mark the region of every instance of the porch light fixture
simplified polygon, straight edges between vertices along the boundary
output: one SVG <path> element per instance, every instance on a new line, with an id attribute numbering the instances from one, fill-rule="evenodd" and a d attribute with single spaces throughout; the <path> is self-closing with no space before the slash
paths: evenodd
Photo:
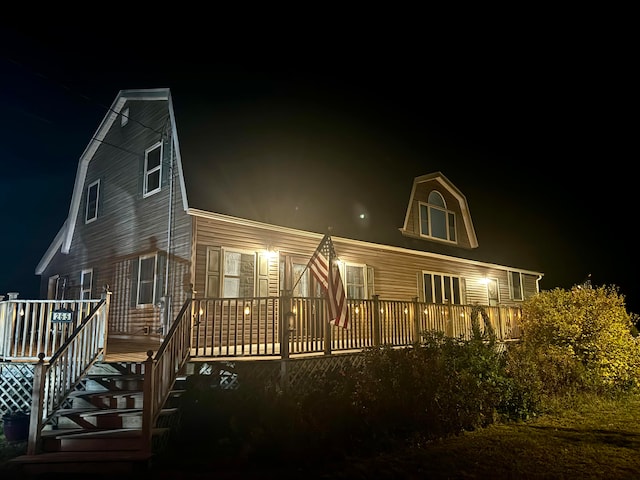
<path id="1" fill-rule="evenodd" d="M 355 313 L 358 314 L 359 314 L 360 309 L 359 306 L 356 306 L 355 309 Z"/>
<path id="2" fill-rule="evenodd" d="M 296 316 L 294 312 L 290 311 L 285 313 L 285 318 L 287 321 L 288 329 L 290 332 L 295 330 L 294 325 L 295 327 L 295 318 Z"/>
<path id="3" fill-rule="evenodd" d="M 251 312 L 250 306 L 246 305 L 244 308 L 244 313 L 245 315 L 249 315 Z"/>
<path id="4" fill-rule="evenodd" d="M 292 311 L 293 314 L 297 314 L 297 306 L 293 306 Z"/>
<path id="5" fill-rule="evenodd" d="M 404 313 L 405 315 L 408 314 L 408 308 L 405 307 L 404 309 Z"/>

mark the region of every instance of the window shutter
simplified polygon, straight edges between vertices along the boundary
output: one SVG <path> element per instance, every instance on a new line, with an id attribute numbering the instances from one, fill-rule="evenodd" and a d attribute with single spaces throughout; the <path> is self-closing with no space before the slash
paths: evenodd
<path id="1" fill-rule="evenodd" d="M 466 288 L 466 279 L 460 276 L 461 299 L 461 304 L 463 305 L 467 305 L 467 301 L 466 299 L 467 295 Z"/>
<path id="2" fill-rule="evenodd" d="M 171 156 L 170 145 L 171 139 L 169 138 L 168 140 L 164 140 L 162 148 L 163 152 L 162 164 L 161 171 L 162 178 L 161 179 L 161 188 L 169 184 L 170 177 L 170 173 L 172 162 Z"/>
<path id="3" fill-rule="evenodd" d="M 136 307 L 137 303 L 138 278 L 139 260 L 138 256 L 130 261 L 130 282 L 131 286 L 130 293 L 130 307 Z"/>
<path id="4" fill-rule="evenodd" d="M 137 182 L 138 186 L 137 191 L 138 195 L 137 198 L 142 199 L 144 195 L 144 185 L 145 169 L 144 171 L 145 163 L 145 153 L 144 147 L 139 157 Z"/>
<path id="5" fill-rule="evenodd" d="M 418 292 L 417 296 L 420 302 L 425 302 L 424 287 L 424 280 L 423 273 L 418 271 L 417 276 L 417 288 Z"/>
<path id="6" fill-rule="evenodd" d="M 257 289 L 257 293 L 259 297 L 266 297 L 269 295 L 268 288 L 269 257 L 263 254 L 258 254 L 257 283 L 258 281 Z"/>
<path id="7" fill-rule="evenodd" d="M 165 273 L 167 257 L 166 252 L 158 252 L 156 262 L 156 272 L 155 287 L 154 304 L 158 304 L 161 298 L 164 294 Z"/>
<path id="8" fill-rule="evenodd" d="M 366 299 L 371 299 L 375 293 L 374 284 L 374 270 L 372 266 L 367 265 L 366 268 L 367 281 L 366 290 Z"/>

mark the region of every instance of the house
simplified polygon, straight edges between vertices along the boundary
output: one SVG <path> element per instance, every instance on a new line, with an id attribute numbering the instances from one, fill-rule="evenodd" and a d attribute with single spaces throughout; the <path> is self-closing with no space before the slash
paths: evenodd
<path id="1" fill-rule="evenodd" d="M 99 298 L 105 285 L 112 291 L 108 323 L 109 335 L 155 337 L 162 339 L 188 298 L 218 299 L 226 312 L 243 308 L 226 322 L 253 321 L 253 313 L 246 303 L 264 299 L 264 315 L 258 319 L 260 334 L 275 334 L 274 311 L 269 301 L 287 293 L 296 298 L 313 298 L 321 295 L 317 283 L 305 267 L 325 233 L 331 234 L 348 299 L 352 302 L 375 299 L 432 305 L 512 307 L 538 292 L 542 273 L 513 265 L 499 265 L 483 259 L 467 198 L 443 172 L 428 172 L 407 181 L 405 198 L 386 198 L 384 188 L 372 188 L 369 193 L 382 207 L 376 211 L 356 215 L 333 182 L 331 172 L 322 173 L 321 166 L 300 161 L 279 169 L 268 164 L 269 154 L 261 151 L 260 164 L 252 160 L 251 146 L 244 145 L 244 156 L 218 149 L 215 157 L 209 147 L 221 130 L 242 142 L 242 124 L 209 125 L 205 111 L 188 111 L 183 101 L 168 88 L 120 91 L 79 159 L 68 217 L 37 266 L 43 299 Z M 367 222 L 377 215 L 386 221 L 374 225 Z"/>

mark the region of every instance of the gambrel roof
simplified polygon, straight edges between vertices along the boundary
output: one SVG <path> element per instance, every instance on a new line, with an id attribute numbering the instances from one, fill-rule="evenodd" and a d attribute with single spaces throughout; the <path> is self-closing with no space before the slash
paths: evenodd
<path id="1" fill-rule="evenodd" d="M 333 235 L 360 241 L 484 262 L 505 264 L 486 255 L 477 239 L 467 198 L 444 174 L 438 171 L 416 177 L 400 177 L 392 166 L 403 158 L 390 159 L 389 166 L 373 164 L 368 168 L 357 155 L 354 144 L 359 140 L 348 121 L 331 115 L 324 111 L 294 104 L 274 106 L 270 104 L 255 106 L 249 98 L 244 106 L 225 104 L 223 91 L 216 97 L 217 103 L 205 100 L 207 92 L 189 91 L 177 92 L 170 88 L 121 90 L 80 158 L 67 220 L 37 267 L 36 274 L 42 273 L 57 251 L 68 254 L 79 212 L 87 167 L 106 133 L 123 112 L 124 105 L 132 101 L 166 101 L 177 161 L 183 208 L 188 212 L 204 211 L 289 228 Z M 410 219 L 412 206 L 420 189 L 431 184 L 437 184 L 439 189 L 451 198 L 466 240 L 458 244 L 433 241 L 411 233 Z M 406 187 L 404 195 L 396 192 Z M 514 258 L 511 263 L 518 264 L 520 259 Z"/>

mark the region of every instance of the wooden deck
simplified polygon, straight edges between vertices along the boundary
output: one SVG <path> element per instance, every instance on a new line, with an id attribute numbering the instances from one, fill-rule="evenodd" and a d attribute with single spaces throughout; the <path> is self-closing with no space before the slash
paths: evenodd
<path id="1" fill-rule="evenodd" d="M 158 350 L 161 344 L 160 340 L 152 337 L 121 337 L 110 335 L 107 340 L 106 352 L 104 362 L 144 362 L 147 358 L 147 351 L 152 350 L 154 355 Z"/>

